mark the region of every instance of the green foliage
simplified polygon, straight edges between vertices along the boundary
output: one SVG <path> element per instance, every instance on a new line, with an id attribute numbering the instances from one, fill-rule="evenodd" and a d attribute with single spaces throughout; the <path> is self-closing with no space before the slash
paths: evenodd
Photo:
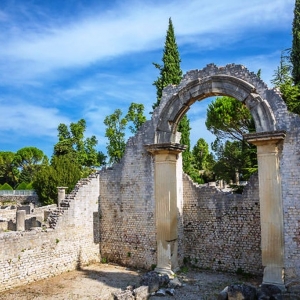
<path id="1" fill-rule="evenodd" d="M 181 61 L 179 53 L 173 26 L 171 18 L 170 18 L 164 47 L 162 60 L 163 64 L 161 65 L 154 62 L 154 66 L 160 71 L 159 77 L 154 81 L 153 85 L 156 86 L 157 97 L 157 101 L 153 104 L 152 108 L 155 109 L 159 104 L 161 100 L 162 94 L 163 89 L 170 84 L 175 85 L 179 84 L 182 78 L 182 71 L 180 65 Z M 183 161 L 183 170 L 193 178 L 195 175 L 195 171 L 192 166 L 192 155 L 190 152 L 190 130 L 191 130 L 188 117 L 185 114 L 179 123 L 177 129 L 181 134 L 181 138 L 180 143 L 187 146 L 186 150 L 182 153 Z"/>
<path id="2" fill-rule="evenodd" d="M 43 151 L 35 147 L 24 147 L 17 151 L 14 158 L 14 162 L 15 166 L 21 169 L 21 173 L 19 179 L 21 182 L 25 182 L 28 183 L 32 181 L 33 181 L 35 175 L 40 169 L 42 164 L 43 165 L 48 164 L 48 160 L 46 155 L 44 155 Z"/>
<path id="3" fill-rule="evenodd" d="M 33 187 L 38 195 L 41 202 L 46 205 L 56 203 L 57 201 L 57 187 L 62 186 L 68 187 L 66 192 L 69 193 L 71 192 L 78 181 L 81 177 L 82 171 L 78 164 L 74 163 L 72 155 L 63 155 L 59 156 L 54 156 L 50 166 L 44 166 L 38 173 L 33 183 Z"/>
<path id="4" fill-rule="evenodd" d="M 217 159 L 216 163 L 213 167 L 213 171 L 215 174 L 217 179 L 222 179 L 229 183 L 231 181 L 236 183 L 240 180 L 248 180 L 251 175 L 257 170 L 256 149 L 248 144 L 239 140 L 233 141 L 226 140 L 223 144 L 220 139 L 216 139 L 214 143 L 212 143 L 212 150 L 216 153 Z"/>
<path id="5" fill-rule="evenodd" d="M 286 50 L 282 52 L 280 60 L 280 64 L 274 73 L 273 78 L 271 81 L 275 87 L 279 88 L 280 91 L 289 111 L 294 112 L 292 113 L 300 114 L 300 84 L 293 84 L 293 79 L 291 74 L 292 66 L 290 63 L 290 57 L 288 51 L 290 50 Z"/>
<path id="6" fill-rule="evenodd" d="M 146 121 L 146 117 L 144 115 L 144 104 L 131 103 L 128 110 L 126 116 L 122 118 L 122 112 L 120 109 L 116 109 L 113 114 L 110 115 L 105 118 L 104 123 L 106 126 L 105 136 L 107 137 L 109 141 L 107 145 L 107 150 L 109 157 L 109 163 L 111 164 L 119 162 L 123 156 L 125 151 L 126 146 L 125 137 L 125 132 L 128 124 L 133 124 L 129 126 L 129 130 L 134 134 L 138 131 L 142 124 Z"/>
<path id="7" fill-rule="evenodd" d="M 176 85 L 180 83 L 182 76 L 182 71 L 180 67 L 180 62 L 181 62 L 177 44 L 174 32 L 174 29 L 171 18 L 169 18 L 169 23 L 167 32 L 166 37 L 162 60 L 163 64 L 162 65 L 155 63 L 153 63 L 156 68 L 160 71 L 160 75 L 157 80 L 152 84 L 156 86 L 157 98 L 157 102 L 153 104 L 152 109 L 158 106 L 161 99 L 162 95 L 163 88 L 170 84 L 174 84 Z"/>
<path id="8" fill-rule="evenodd" d="M 300 0 L 296 0 L 295 3 L 294 11 L 294 15 L 292 31 L 293 39 L 292 43 L 291 56 L 291 62 L 293 66 L 292 73 L 293 81 L 295 85 L 300 85 Z"/>
<path id="9" fill-rule="evenodd" d="M 203 170 L 207 169 L 208 165 L 209 147 L 206 141 L 202 138 L 199 138 L 197 142 L 192 151 L 192 152 L 194 159 L 195 162 L 194 163 L 195 167 L 199 170 Z"/>
<path id="10" fill-rule="evenodd" d="M 197 142 L 192 151 L 193 165 L 193 169 L 197 170 L 198 176 L 201 180 L 200 181 L 196 178 L 194 179 L 191 174 L 189 174 L 193 179 L 195 181 L 199 183 L 202 183 L 214 180 L 214 174 L 212 170 L 215 163 L 212 153 L 209 153 L 209 147 L 206 141 L 202 138 L 200 138 Z"/>
<path id="11" fill-rule="evenodd" d="M 26 190 L 27 186 L 27 183 L 23 182 L 22 182 L 17 186 L 16 190 Z"/>
<path id="12" fill-rule="evenodd" d="M 206 123 L 207 129 L 217 136 L 216 140 L 212 145 L 212 150 L 216 153 L 217 160 L 212 169 L 215 174 L 217 179 L 223 179 L 228 182 L 232 181 L 237 183 L 240 179 L 247 180 L 253 172 L 253 170 L 257 170 L 257 164 L 256 147 L 247 143 L 243 139 L 244 134 L 255 131 L 254 122 L 250 112 L 245 105 L 233 98 L 225 96 L 226 97 L 218 97 L 208 106 Z"/>
<path id="13" fill-rule="evenodd" d="M 235 99 L 230 97 L 225 96 L 223 97 L 217 97 L 216 100 L 209 104 L 207 111 L 207 118 L 205 123 L 208 130 L 215 135 L 220 139 L 230 139 L 242 141 L 243 139 L 243 135 L 250 132 L 255 131 L 254 122 L 250 112 L 245 105 Z"/>
<path id="14" fill-rule="evenodd" d="M 68 155 L 69 158 L 82 167 L 92 168 L 96 166 L 100 166 L 100 162 L 98 160 L 99 156 L 97 151 L 96 146 L 98 142 L 95 136 L 92 136 L 87 138 L 83 137 L 86 130 L 86 122 L 84 119 L 80 119 L 77 123 L 71 123 L 68 129 L 67 125 L 61 123 L 58 127 L 58 137 L 59 141 L 54 147 L 54 156 L 58 157 L 59 156 Z"/>
<path id="15" fill-rule="evenodd" d="M 126 116 L 125 117 L 128 122 L 132 122 L 134 124 L 129 126 L 130 131 L 134 134 L 138 131 L 142 124 L 146 121 L 146 117 L 144 115 L 144 106 L 143 104 L 131 103 Z"/>
<path id="16" fill-rule="evenodd" d="M 107 145 L 107 152 L 109 156 L 109 163 L 113 164 L 119 162 L 124 154 L 126 145 L 125 140 L 125 131 L 127 123 L 127 119 L 122 117 L 122 112 L 120 109 L 116 109 L 114 113 L 110 115 L 105 118 L 104 123 L 107 126 L 105 134 L 109 141 Z"/>
<path id="17" fill-rule="evenodd" d="M 0 190 L 13 190 L 13 189 L 8 183 L 4 183 L 0 188 Z"/>
<path id="18" fill-rule="evenodd" d="M 29 182 L 31 183 L 28 183 L 25 189 L 28 190 L 33 190 L 34 189 L 33 186 L 33 182 Z"/>
<path id="19" fill-rule="evenodd" d="M 14 163 L 15 153 L 8 151 L 0 151 L 0 183 L 2 184 L 7 183 L 13 187 L 17 184 L 18 180 L 19 171 L 17 168 Z"/>

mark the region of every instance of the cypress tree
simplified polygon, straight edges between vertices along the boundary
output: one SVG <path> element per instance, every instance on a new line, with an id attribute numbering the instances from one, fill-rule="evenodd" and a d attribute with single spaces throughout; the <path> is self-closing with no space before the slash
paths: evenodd
<path id="1" fill-rule="evenodd" d="M 182 76 L 182 71 L 180 67 L 180 62 L 181 62 L 177 44 L 174 32 L 174 29 L 171 18 L 169 18 L 169 23 L 167 32 L 166 36 L 165 45 L 163 52 L 163 57 L 162 59 L 163 65 L 157 64 L 158 63 L 153 63 L 156 68 L 160 70 L 160 75 L 157 80 L 152 84 L 156 86 L 157 92 L 157 102 L 152 105 L 153 109 L 157 107 L 161 99 L 162 95 L 163 88 L 170 84 L 176 85 L 180 83 Z"/>
<path id="2" fill-rule="evenodd" d="M 155 63 L 154 62 L 154 66 L 160 71 L 160 76 L 153 83 L 156 87 L 157 97 L 157 101 L 153 104 L 152 108 L 155 109 L 159 105 L 162 95 L 163 88 L 170 84 L 176 85 L 179 84 L 182 78 L 182 71 L 180 67 L 181 60 L 179 53 L 173 26 L 171 18 L 169 18 L 169 23 L 167 32 L 166 36 L 165 45 L 163 52 L 162 65 Z M 183 170 L 188 173 L 190 168 L 191 163 L 190 142 L 190 131 L 189 120 L 186 115 L 181 119 L 177 129 L 181 134 L 181 144 L 187 145 L 187 149 L 183 153 Z"/>
<path id="3" fill-rule="evenodd" d="M 295 2 L 294 15 L 292 33 L 293 37 L 291 53 L 291 60 L 293 67 L 292 72 L 293 80 L 295 85 L 299 85 L 300 83 L 300 0 L 296 0 Z"/>

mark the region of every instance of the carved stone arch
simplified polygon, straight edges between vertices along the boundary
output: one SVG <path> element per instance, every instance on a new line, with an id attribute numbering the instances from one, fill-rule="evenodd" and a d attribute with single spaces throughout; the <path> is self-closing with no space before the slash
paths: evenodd
<path id="1" fill-rule="evenodd" d="M 214 65 L 209 65 L 202 70 L 195 70 L 188 72 L 178 86 L 169 86 L 164 89 L 162 99 L 160 104 L 153 113 L 152 119 L 155 130 L 155 137 L 154 144 L 146 146 L 147 150 L 154 155 L 155 169 L 155 189 L 157 245 L 157 272 L 172 273 L 178 266 L 177 256 L 178 244 L 178 236 L 177 231 L 178 215 L 183 199 L 182 178 L 182 168 L 178 154 L 184 150 L 184 146 L 179 144 L 177 133 L 177 126 L 182 117 L 195 102 L 211 96 L 230 96 L 245 104 L 250 111 L 254 119 L 256 129 L 256 133 L 245 135 L 246 139 L 257 146 L 258 160 L 260 211 L 261 227 L 261 241 L 262 263 L 264 267 L 263 282 L 284 287 L 284 251 L 283 228 L 283 211 L 281 183 L 279 145 L 283 142 L 286 134 L 279 122 L 281 113 L 275 106 L 282 106 L 283 101 L 278 93 L 269 89 L 254 73 L 250 73 L 246 68 L 240 65 L 229 65 L 219 68 Z M 273 93 L 274 97 L 269 96 Z"/>
<path id="2" fill-rule="evenodd" d="M 274 115 L 268 102 L 259 95 L 254 85 L 247 82 L 242 79 L 227 75 L 213 75 L 203 78 L 199 78 L 188 83 L 175 93 L 171 95 L 162 110 L 160 114 L 156 132 L 156 139 L 157 143 L 161 143 L 176 142 L 176 133 L 178 124 L 183 115 L 188 111 L 191 105 L 195 102 L 211 96 L 230 96 L 245 104 L 253 116 L 256 129 L 256 132 L 268 132 L 276 130 L 276 123 Z"/>

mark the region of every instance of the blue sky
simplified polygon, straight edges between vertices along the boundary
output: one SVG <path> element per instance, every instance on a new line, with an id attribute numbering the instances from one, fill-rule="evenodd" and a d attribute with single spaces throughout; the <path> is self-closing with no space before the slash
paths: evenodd
<path id="1" fill-rule="evenodd" d="M 281 51 L 291 46 L 292 37 L 291 33 L 293 16 L 294 0 L 191 0 L 187 1 L 177 0 L 125 0 L 121 1 L 91 0 L 0 0 L 0 151 L 15 151 L 26 146 L 34 146 L 44 151 L 50 158 L 57 139 L 57 128 L 60 123 L 69 124 L 83 118 L 88 122 L 86 136 L 96 135 L 98 142 L 98 150 L 106 152 L 106 144 L 104 118 L 119 107 L 125 114 L 131 102 L 144 103 L 145 113 L 149 119 L 152 105 L 156 100 L 156 91 L 152 84 L 158 75 L 158 70 L 153 67 L 152 62 L 161 63 L 162 54 L 169 17 L 172 18 L 182 62 L 181 66 L 184 73 L 193 69 L 201 69 L 211 62 L 221 67 L 229 63 L 243 64 L 251 71 L 256 72 L 262 69 L 262 79 L 271 87 L 270 81 L 279 63 Z M 191 139 L 193 145 L 201 136 L 211 143 L 215 138 L 205 130 L 206 109 L 209 98 L 193 106 L 188 114 L 192 126 Z"/>

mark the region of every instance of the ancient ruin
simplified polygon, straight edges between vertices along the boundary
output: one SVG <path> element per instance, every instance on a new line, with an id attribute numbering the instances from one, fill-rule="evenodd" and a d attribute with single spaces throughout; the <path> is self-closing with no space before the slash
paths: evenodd
<path id="1" fill-rule="evenodd" d="M 201 70 L 194 70 L 187 73 L 178 86 L 170 86 L 165 89 L 160 105 L 155 110 L 151 119 L 145 123 L 136 135 L 128 140 L 125 154 L 121 162 L 80 181 L 72 193 L 59 201 L 60 206 L 52 210 L 43 227 L 32 226 L 31 230 L 0 231 L 0 291 L 73 269 L 79 265 L 102 260 L 114 262 L 124 265 L 152 269 L 167 274 L 172 274 L 186 261 L 198 267 L 224 271 L 263 274 L 263 283 L 274 284 L 283 289 L 292 282 L 300 286 L 300 151 L 298 146 L 300 141 L 300 117 L 289 112 L 278 91 L 268 88 L 266 84 L 243 66 L 231 64 L 221 68 L 211 64 Z M 224 192 L 215 187 L 196 185 L 182 170 L 181 152 L 186 148 L 179 144 L 180 137 L 176 129 L 181 117 L 192 107 L 194 102 L 215 95 L 231 96 L 244 103 L 249 109 L 255 121 L 256 132 L 244 137 L 258 148 L 258 176 L 253 177 L 241 195 Z"/>

